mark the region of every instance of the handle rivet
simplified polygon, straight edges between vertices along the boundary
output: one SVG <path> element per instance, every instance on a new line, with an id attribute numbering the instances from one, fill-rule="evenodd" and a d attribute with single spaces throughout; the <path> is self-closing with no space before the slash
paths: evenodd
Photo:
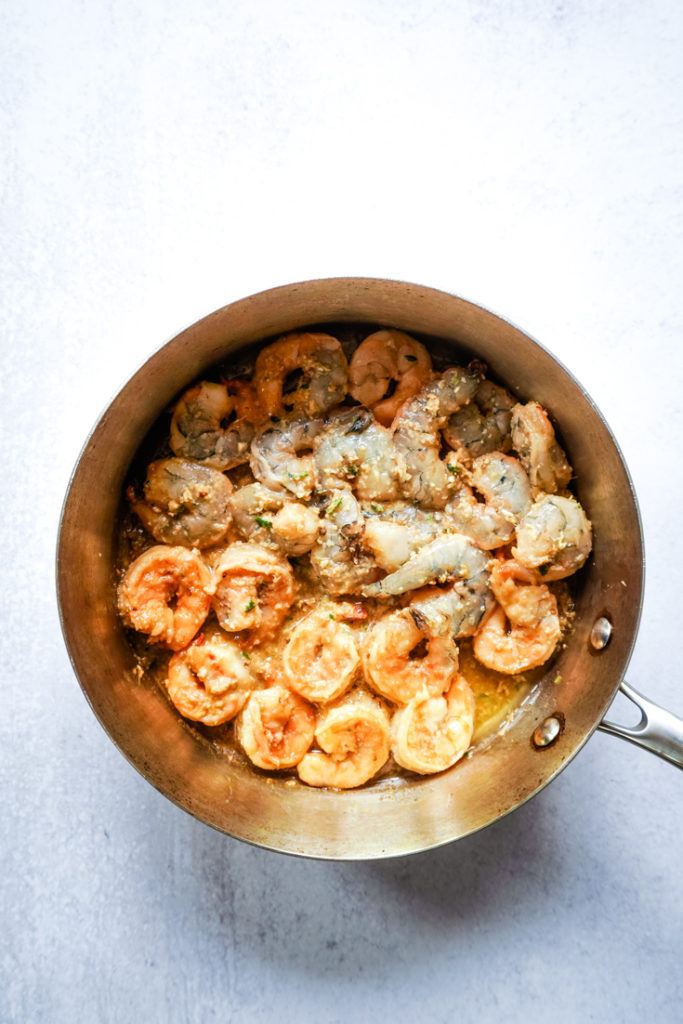
<path id="1" fill-rule="evenodd" d="M 558 737 L 561 731 L 561 724 L 558 718 L 551 716 L 543 721 L 534 731 L 532 739 L 534 744 L 537 748 L 545 748 L 552 744 Z"/>
<path id="2" fill-rule="evenodd" d="M 601 650 L 605 648 L 610 641 L 613 627 L 611 622 L 606 617 L 602 616 L 595 621 L 590 636 L 590 642 L 594 649 Z"/>

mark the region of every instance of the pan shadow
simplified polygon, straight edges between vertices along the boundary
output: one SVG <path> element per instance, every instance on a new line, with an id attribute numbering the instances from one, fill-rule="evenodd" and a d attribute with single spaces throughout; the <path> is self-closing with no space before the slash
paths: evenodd
<path id="1" fill-rule="evenodd" d="M 410 971 L 422 964 L 427 967 L 431 949 L 464 942 L 472 927 L 489 929 L 521 912 L 543 915 L 549 898 L 557 898 L 564 872 L 565 853 L 551 796 L 542 795 L 475 835 L 432 851 L 391 860 L 367 862 L 333 862 L 302 860 L 247 846 L 211 830 L 189 818 L 173 820 L 174 846 L 184 861 L 174 868 L 183 875 L 184 883 L 167 894 L 175 904 L 171 916 L 189 923 L 215 946 L 213 953 L 230 947 L 244 969 L 269 962 L 273 972 L 342 981 L 372 972 L 374 979 L 393 978 L 410 949 Z"/>

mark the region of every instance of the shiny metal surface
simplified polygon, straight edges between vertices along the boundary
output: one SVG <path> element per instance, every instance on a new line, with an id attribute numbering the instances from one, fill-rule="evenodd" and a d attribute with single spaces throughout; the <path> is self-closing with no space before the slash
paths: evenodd
<path id="1" fill-rule="evenodd" d="M 621 692 L 640 710 L 641 717 L 636 726 L 631 727 L 619 725 L 607 719 L 603 720 L 599 727 L 603 731 L 627 740 L 638 745 L 677 766 L 683 769 L 683 721 L 668 711 L 646 698 L 624 681 L 620 687 Z"/>
<path id="2" fill-rule="evenodd" d="M 605 648 L 611 639 L 612 631 L 612 623 L 604 616 L 600 616 L 596 621 L 591 632 L 590 640 L 592 645 L 595 650 L 601 650 Z"/>
<path id="3" fill-rule="evenodd" d="M 120 392 L 92 431 L 76 467 L 65 502 L 58 546 L 57 581 L 63 631 L 74 667 L 92 709 L 115 744 L 152 785 L 197 818 L 235 837 L 279 851 L 322 858 L 367 859 L 410 853 L 443 844 L 481 828 L 520 805 L 547 784 L 581 748 L 597 726 L 617 690 L 630 656 L 640 613 L 643 572 L 642 530 L 630 479 L 613 437 L 591 400 L 558 361 L 520 330 L 480 307 L 443 292 L 395 281 L 344 278 L 305 282 L 267 291 L 224 307 L 185 330 L 152 356 Z M 481 742 L 472 756 L 441 776 L 385 782 L 343 793 L 320 791 L 269 777 L 222 756 L 183 721 L 151 682 L 139 678 L 114 605 L 113 540 L 115 512 L 125 473 L 143 436 L 180 390 L 208 366 L 251 342 L 292 329 L 341 321 L 377 324 L 440 338 L 452 348 L 454 359 L 477 355 L 519 398 L 534 397 L 550 410 L 575 470 L 579 497 L 593 522 L 595 543 L 576 598 L 576 623 L 566 648 L 503 731 Z M 538 748 L 529 740 L 537 726 L 555 715 L 565 724 L 559 737 L 549 746 Z M 616 626 L 609 646 L 597 653 L 589 640 L 594 621 L 604 615 Z"/>
<path id="4" fill-rule="evenodd" d="M 533 742 L 536 747 L 543 748 L 550 746 L 559 736 L 561 732 L 562 726 L 560 719 L 554 716 L 550 716 L 541 723 L 534 731 L 532 738 Z"/>

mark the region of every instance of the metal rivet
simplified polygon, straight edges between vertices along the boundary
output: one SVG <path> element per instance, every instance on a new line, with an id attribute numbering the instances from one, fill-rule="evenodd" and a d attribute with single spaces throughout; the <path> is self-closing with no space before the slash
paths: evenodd
<path id="1" fill-rule="evenodd" d="M 532 739 L 535 746 L 541 748 L 547 747 L 557 739 L 561 731 L 561 723 L 558 718 L 551 716 L 543 721 L 534 731 Z"/>
<path id="2" fill-rule="evenodd" d="M 613 628 L 611 623 L 606 617 L 602 616 L 595 621 L 590 636 L 590 641 L 594 649 L 601 650 L 605 648 L 610 640 Z"/>

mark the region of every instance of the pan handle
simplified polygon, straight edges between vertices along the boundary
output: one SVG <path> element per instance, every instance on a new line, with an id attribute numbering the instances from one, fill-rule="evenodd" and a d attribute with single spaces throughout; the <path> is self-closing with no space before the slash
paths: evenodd
<path id="1" fill-rule="evenodd" d="M 621 692 L 634 703 L 641 713 L 641 719 L 635 727 L 622 726 L 604 719 L 597 728 L 630 741 L 646 749 L 683 769 L 683 720 L 649 700 L 624 681 L 620 686 Z"/>

